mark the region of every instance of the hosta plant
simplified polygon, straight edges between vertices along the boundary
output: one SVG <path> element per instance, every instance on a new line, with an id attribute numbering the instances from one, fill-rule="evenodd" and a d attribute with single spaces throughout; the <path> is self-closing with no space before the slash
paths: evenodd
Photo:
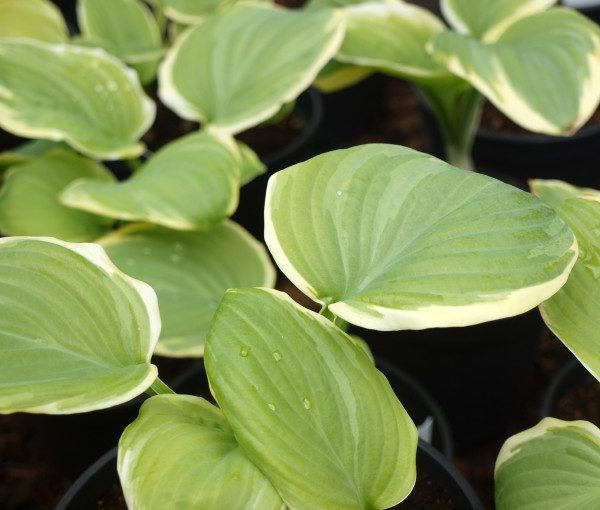
<path id="1" fill-rule="evenodd" d="M 176 395 L 157 377 L 157 370 L 150 360 L 161 334 L 160 303 L 151 287 L 127 275 L 135 244 L 146 238 L 162 259 L 171 258 L 172 273 L 179 272 L 191 281 L 179 304 L 182 310 L 197 297 L 188 265 L 204 251 L 192 234 L 183 242 L 163 226 L 133 225 L 101 239 L 99 244 L 71 243 L 48 237 L 6 237 L 0 241 L 0 297 L 4 307 L 0 325 L 0 412 L 71 413 L 111 407 L 144 392 L 152 396 L 142 405 L 139 417 L 124 431 L 119 444 L 118 471 L 129 508 L 300 509 L 380 509 L 392 507 L 409 494 L 415 482 L 416 427 L 362 345 L 344 331 L 349 323 L 382 330 L 468 325 L 521 313 L 551 298 L 563 286 L 578 255 L 574 234 L 553 210 L 536 197 L 485 176 L 461 170 L 429 156 L 393 145 L 366 145 L 322 155 L 279 172 L 271 178 L 265 206 L 265 239 L 280 269 L 307 295 L 321 304 L 320 314 L 306 310 L 282 293 L 264 288 L 239 288 L 226 291 L 210 323 L 204 349 L 206 371 L 216 405 L 200 397 Z M 164 343 L 163 350 L 177 348 L 177 324 L 169 325 L 174 341 Z M 206 257 L 208 265 L 227 255 L 218 249 Z M 178 271 L 176 262 L 189 250 L 194 253 Z M 138 277 L 151 282 L 153 266 Z M 223 235 L 235 232 L 230 224 L 222 222 Z M 123 272 L 110 260 L 123 261 Z M 218 246 L 217 241 L 207 241 L 206 247 Z"/>
<path id="2" fill-rule="evenodd" d="M 340 47 L 345 26 L 342 14 L 329 10 L 295 13 L 264 2 L 216 2 L 204 11 L 201 31 L 190 24 L 174 42 L 167 37 L 172 12 L 185 12 L 185 2 L 144 2 L 140 0 L 78 0 L 78 34 L 71 37 L 58 9 L 48 0 L 31 1 L 0 0 L 0 128 L 34 141 L 0 154 L 3 181 L 0 190 L 0 233 L 13 236 L 48 236 L 71 242 L 95 241 L 104 247 L 120 269 L 151 284 L 157 292 L 164 323 L 155 353 L 177 357 L 202 356 L 208 323 L 227 287 L 274 286 L 274 271 L 263 247 L 238 225 L 227 220 L 237 209 L 240 188 L 266 169 L 251 148 L 232 137 L 240 131 L 257 125 L 279 113 L 311 83 L 319 70 Z M 158 97 L 184 118 L 201 122 L 200 129 L 187 133 L 169 133 L 173 128 L 155 121 L 156 100 L 153 83 L 157 80 Z M 117 181 L 104 162 L 126 160 L 134 171 L 126 180 Z M 144 140 L 152 126 L 153 133 L 167 134 L 173 141 L 148 152 Z"/>
<path id="3" fill-rule="evenodd" d="M 547 417 L 534 427 L 510 438 L 500 452 L 496 465 L 496 503 L 500 510 L 523 510 L 547 508 L 560 508 L 566 510 L 597 507 L 600 500 L 600 488 L 597 482 L 600 475 L 600 430 L 590 423 L 583 421 L 567 422 Z M 539 306 L 547 325 L 574 354 L 596 379 L 600 378 L 600 192 L 592 189 L 577 188 L 561 181 L 537 181 L 531 183 L 532 190 L 545 202 L 554 208 L 576 235 L 579 246 L 579 256 L 565 286 L 556 294 Z"/>
<path id="4" fill-rule="evenodd" d="M 432 110 L 445 143 L 446 159 L 465 168 L 471 167 L 470 152 L 483 98 L 488 100 L 515 123 L 531 131 L 552 135 L 569 135 L 578 130 L 596 110 L 600 97 L 600 30 L 596 24 L 575 11 L 562 7 L 552 7 L 556 0 L 441 0 L 442 11 L 449 26 L 429 11 L 399 0 L 364 2 L 341 0 L 313 0 L 308 6 L 314 10 L 331 5 L 343 6 L 348 18 L 345 39 L 334 60 L 323 72 L 318 83 L 329 89 L 344 86 L 374 70 L 402 78 L 414 83 L 426 99 Z"/>

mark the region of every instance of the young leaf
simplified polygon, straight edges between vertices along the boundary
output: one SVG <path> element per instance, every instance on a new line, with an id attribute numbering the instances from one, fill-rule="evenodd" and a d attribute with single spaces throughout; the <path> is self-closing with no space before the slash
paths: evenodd
<path id="1" fill-rule="evenodd" d="M 537 425 L 508 439 L 503 446 L 496 461 L 495 486 L 496 509 L 501 510 L 544 510 L 548 509 L 577 510 L 597 508 L 600 497 L 600 430 L 591 423 L 584 421 L 564 421 L 551 418 L 546 418 Z"/>
<path id="2" fill-rule="evenodd" d="M 66 207 L 59 200 L 59 195 L 66 186 L 78 178 L 89 178 L 102 182 L 110 182 L 114 179 L 109 171 L 101 165 L 93 161 L 62 149 L 56 149 L 47 155 L 10 169 L 5 175 L 4 184 L 0 192 L 0 230 L 4 235 L 21 236 L 48 236 L 55 237 L 68 241 L 92 241 L 106 233 L 114 221 L 89 213 Z"/>
<path id="3" fill-rule="evenodd" d="M 387 73 L 414 80 L 425 80 L 448 76 L 448 71 L 434 60 L 426 50 L 427 43 L 436 35 L 444 30 L 444 25 L 437 17 L 424 8 L 405 3 L 367 3 L 347 8 L 348 22 L 345 39 L 336 57 L 340 61 L 379 69 Z"/>
<path id="4" fill-rule="evenodd" d="M 153 122 L 155 108 L 153 103 L 143 92 L 136 74 L 115 58 L 101 50 L 62 45 L 51 45 L 27 39 L 0 39 L 0 122 L 0 127 L 19 136 L 48 139 L 58 141 L 63 140 L 76 149 L 90 156 L 101 159 L 115 159 L 138 156 L 145 148 L 137 141 Z"/>
<path id="5" fill-rule="evenodd" d="M 143 83 L 149 83 L 155 78 L 158 67 L 158 61 L 162 54 L 162 40 L 160 31 L 157 23 L 151 12 L 145 4 L 138 0 L 79 0 L 78 9 L 78 19 L 82 34 L 85 40 L 105 49 L 136 69 Z"/>
<path id="6" fill-rule="evenodd" d="M 600 201 L 600 191 L 595 189 L 589 188 L 577 187 L 563 181 L 558 180 L 532 179 L 529 184 L 532 193 L 539 197 L 542 201 L 551 207 L 557 209 L 565 201 L 571 198 L 581 197 L 590 199 Z"/>
<path id="7" fill-rule="evenodd" d="M 156 368 L 149 361 L 160 331 L 160 321 L 155 293 L 150 287 L 119 272 L 98 245 L 67 243 L 50 238 L 0 238 L 0 298 L 2 309 L 0 323 L 0 413 L 23 411 L 36 413 L 65 414 L 105 408 L 127 401 L 146 390 L 156 378 Z"/>
<path id="8" fill-rule="evenodd" d="M 335 60 L 331 60 L 326 66 L 322 68 L 315 80 L 314 85 L 321 91 L 325 93 L 335 92 L 351 86 L 359 82 L 372 74 L 373 70 L 369 68 L 355 65 L 345 64 Z"/>
<path id="9" fill-rule="evenodd" d="M 337 51 L 343 38 L 344 26 L 343 14 L 332 10 L 302 11 L 293 12 L 284 9 L 248 3 L 241 3 L 208 19 L 199 27 L 190 30 L 180 36 L 161 66 L 159 73 L 159 96 L 164 103 L 185 119 L 198 120 L 229 134 L 235 134 L 269 119 L 278 112 L 282 105 L 293 100 L 312 83 L 318 72 Z"/>
<path id="10" fill-rule="evenodd" d="M 244 185 L 250 182 L 255 178 L 263 174 L 266 170 L 266 165 L 262 162 L 254 151 L 248 146 L 242 142 L 236 140 L 236 144 L 241 158 L 240 177 L 240 184 Z"/>
<path id="11" fill-rule="evenodd" d="M 600 31 L 596 24 L 574 11 L 562 8 L 554 8 L 548 11 L 523 18 L 505 30 L 494 44 L 484 44 L 471 37 L 447 31 L 440 34 L 432 42 L 430 49 L 435 58 L 452 72 L 469 82 L 492 102 L 495 106 L 516 123 L 532 131 L 553 135 L 567 135 L 573 133 L 586 122 L 597 108 L 600 94 Z"/>
<path id="12" fill-rule="evenodd" d="M 10 37 L 29 38 L 50 43 L 62 43 L 68 41 L 68 31 L 59 9 L 50 0 L 0 0 L 0 38 Z"/>
<path id="13" fill-rule="evenodd" d="M 127 181 L 116 183 L 101 183 L 87 179 L 76 181 L 63 192 L 61 199 L 66 205 L 112 218 L 147 221 L 178 230 L 192 230 L 211 227 L 234 212 L 238 201 L 240 170 L 239 156 L 228 139 L 206 132 L 189 134 L 169 144 L 158 152 Z"/>
<path id="14" fill-rule="evenodd" d="M 551 296 L 563 285 L 576 258 L 577 251 L 574 236 L 556 214 L 533 196 L 489 177 L 457 169 L 430 156 L 399 146 L 373 144 L 327 153 L 277 173 L 269 181 L 265 209 L 265 240 L 278 266 L 297 287 L 314 300 L 327 305 L 334 314 L 353 324 L 380 330 L 413 329 L 468 325 L 523 313 Z"/>
<path id="15" fill-rule="evenodd" d="M 326 319 L 297 305 L 283 293 L 261 289 L 228 290 L 215 315 L 207 340 L 205 364 L 212 390 L 242 448 L 248 457 L 272 483 L 289 507 L 298 509 L 317 508 L 356 510 L 388 508 L 407 497 L 415 482 L 416 429 L 383 375 L 375 367 L 365 352 L 348 336 Z"/>
<path id="16" fill-rule="evenodd" d="M 575 234 L 579 245 L 579 258 L 573 269 L 565 286 L 548 300 L 541 304 L 540 309 L 545 322 L 556 335 L 582 362 L 595 377 L 600 381 L 600 224 L 600 201 L 591 199 L 575 198 L 563 202 L 557 210 L 562 219 L 568 224 Z"/>
<path id="17" fill-rule="evenodd" d="M 164 8 L 164 12 L 167 17 L 176 22 L 186 25 L 195 25 L 203 22 L 205 18 L 214 14 L 221 9 L 232 6 L 237 0 L 205 0 L 201 1 L 195 0 L 160 0 Z"/>
<path id="18" fill-rule="evenodd" d="M 545 10 L 557 3 L 557 0 L 441 0 L 441 7 L 443 15 L 457 32 L 471 35 L 485 42 L 494 42 L 504 30 L 520 19 Z"/>
<path id="19" fill-rule="evenodd" d="M 202 398 L 180 395 L 159 395 L 149 399 L 142 405 L 138 418 L 126 428 L 119 442 L 118 471 L 127 504 L 129 509 L 158 508 L 217 510 L 283 510 L 284 506 L 277 492 L 266 478 L 248 459 L 238 444 L 234 435 L 220 410 Z"/>
<path id="20" fill-rule="evenodd" d="M 203 356 L 206 331 L 219 302 L 227 289 L 233 287 L 273 286 L 275 282 L 275 272 L 264 247 L 242 228 L 233 222 L 226 221 L 210 230 L 201 232 L 182 232 L 169 230 L 148 224 L 140 224 L 127 226 L 99 241 L 115 264 L 122 270 L 131 276 L 146 282 L 157 292 L 162 318 L 162 330 L 155 354 L 178 357 Z"/>

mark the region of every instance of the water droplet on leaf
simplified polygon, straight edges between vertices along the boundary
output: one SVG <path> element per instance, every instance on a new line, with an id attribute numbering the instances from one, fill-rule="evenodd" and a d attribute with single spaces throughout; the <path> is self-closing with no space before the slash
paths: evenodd
<path id="1" fill-rule="evenodd" d="M 308 410 L 311 409 L 311 403 L 309 399 L 305 397 L 303 401 L 304 408 Z"/>
<path id="2" fill-rule="evenodd" d="M 271 411 L 275 411 L 276 408 L 274 404 L 270 403 L 267 404 L 269 408 Z"/>
<path id="3" fill-rule="evenodd" d="M 272 353 L 274 358 L 276 361 L 280 361 L 282 358 L 282 356 L 280 352 L 276 350 Z"/>
<path id="4" fill-rule="evenodd" d="M 240 353 L 239 353 L 241 357 L 247 357 L 249 353 L 250 350 L 249 347 L 245 346 L 242 346 L 240 349 Z"/>

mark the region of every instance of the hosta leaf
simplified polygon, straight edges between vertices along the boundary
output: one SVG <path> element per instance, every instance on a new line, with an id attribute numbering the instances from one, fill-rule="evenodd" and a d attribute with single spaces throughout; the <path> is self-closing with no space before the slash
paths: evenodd
<path id="1" fill-rule="evenodd" d="M 562 8 L 554 8 L 548 11 L 523 18 L 512 25 L 501 35 L 496 43 L 484 44 L 469 36 L 446 31 L 436 37 L 430 47 L 434 56 L 452 72 L 469 82 L 491 101 L 495 106 L 516 123 L 532 131 L 553 135 L 571 134 L 584 124 L 596 109 L 600 98 L 600 31 L 594 23 L 576 12 Z"/>
<path id="2" fill-rule="evenodd" d="M 96 0 L 79 0 L 78 21 L 83 36 L 87 41 L 102 47 L 122 60 L 136 68 L 143 83 L 148 83 L 155 77 L 158 66 L 158 60 L 162 54 L 162 40 L 160 31 L 157 23 L 151 12 L 145 4 L 139 0 L 104 0 L 100 2 Z"/>
<path id="3" fill-rule="evenodd" d="M 489 177 L 457 169 L 432 157 L 403 147 L 376 144 L 327 153 L 277 173 L 270 179 L 265 206 L 265 240 L 278 266 L 299 289 L 347 321 L 368 328 L 386 330 L 468 325 L 518 314 L 527 311 L 552 295 L 563 285 L 576 258 L 576 247 L 573 235 L 556 214 L 533 196 Z"/>
<path id="4" fill-rule="evenodd" d="M 118 219 L 147 221 L 178 230 L 191 230 L 210 227 L 233 213 L 237 205 L 240 175 L 240 162 L 230 141 L 206 132 L 190 134 L 171 143 L 157 153 L 127 181 L 116 183 L 101 183 L 89 180 L 77 180 L 62 193 L 62 200 L 66 205 L 109 217 Z"/>
<path id="5" fill-rule="evenodd" d="M 68 41 L 68 31 L 59 9 L 50 0 L 0 0 L 0 38 L 7 37 L 24 37 L 52 43 L 61 43 Z"/>
<path id="6" fill-rule="evenodd" d="M 427 43 L 436 35 L 444 30 L 444 25 L 438 18 L 427 10 L 410 4 L 409 3 L 368 3 L 347 8 L 348 24 L 344 41 L 336 57 L 340 61 L 379 69 L 387 73 L 410 79 L 424 80 L 447 76 L 447 70 L 435 61 L 426 50 Z"/>
<path id="7" fill-rule="evenodd" d="M 551 418 L 546 418 L 537 425 L 508 439 L 500 451 L 496 464 L 495 483 L 495 495 L 497 510 L 576 510 L 597 508 L 600 498 L 600 430 L 589 422 L 581 421 L 564 421 Z"/>
<path id="8" fill-rule="evenodd" d="M 164 103 L 183 118 L 201 121 L 230 134 L 237 133 L 271 118 L 284 104 L 293 100 L 312 83 L 318 72 L 336 52 L 343 38 L 344 20 L 342 13 L 326 9 L 307 12 L 242 3 L 208 19 L 202 25 L 183 34 L 170 51 L 159 72 L 159 95 Z"/>
<path id="9" fill-rule="evenodd" d="M 80 178 L 90 178 L 103 182 L 111 182 L 113 178 L 111 173 L 100 164 L 58 148 L 47 155 L 16 167 L 7 172 L 3 186 L 0 192 L 0 230 L 4 235 L 31 236 L 48 236 L 55 237 L 68 241 L 92 241 L 107 232 L 113 222 L 99 216 L 67 207 L 60 203 L 59 196 L 63 189 L 74 180 Z"/>
<path id="10" fill-rule="evenodd" d="M 152 384 L 157 375 L 156 368 L 149 361 L 160 331 L 160 321 L 155 294 L 150 287 L 123 274 L 111 263 L 103 250 L 98 245 L 67 243 L 50 238 L 8 238 L 0 239 L 0 297 L 2 310 L 0 324 L 0 414 L 21 411 L 54 414 L 65 414 L 105 408 L 124 402 L 140 394 Z"/>
<path id="11" fill-rule="evenodd" d="M 273 286 L 275 282 L 275 271 L 263 246 L 238 225 L 228 221 L 210 230 L 199 232 L 179 232 L 147 224 L 130 225 L 99 241 L 115 264 L 126 273 L 151 285 L 158 295 L 162 321 L 162 331 L 155 353 L 167 356 L 186 357 L 203 355 L 206 331 L 219 302 L 227 289 L 233 287 Z"/>
<path id="12" fill-rule="evenodd" d="M 583 197 L 594 200 L 600 201 L 600 191 L 595 189 L 589 188 L 577 187 L 563 181 L 557 180 L 533 179 L 528 182 L 532 192 L 548 205 L 556 209 L 565 201 L 571 198 Z"/>
<path id="13" fill-rule="evenodd" d="M 557 210 L 562 219 L 568 224 L 575 234 L 579 245 L 579 258 L 573 269 L 565 286 L 556 294 L 542 304 L 540 308 L 544 320 L 548 326 L 582 362 L 595 377 L 600 381 L 600 202 L 592 199 L 576 198 L 565 201 Z"/>
<path id="14" fill-rule="evenodd" d="M 369 68 L 350 64 L 345 64 L 335 60 L 331 60 L 319 73 L 314 83 L 317 88 L 323 92 L 328 93 L 334 92 L 351 86 L 359 82 L 372 74 L 373 70 Z"/>
<path id="15" fill-rule="evenodd" d="M 284 506 L 277 492 L 266 478 L 245 456 L 220 410 L 202 398 L 180 395 L 160 395 L 149 399 L 142 405 L 139 416 L 124 432 L 119 442 L 118 471 L 128 508 L 135 509 L 222 510 L 282 510 Z"/>
<path id="16" fill-rule="evenodd" d="M 193 0 L 161 0 L 164 10 L 166 16 L 172 20 L 187 25 L 201 23 L 208 16 L 212 15 L 220 9 L 232 6 L 238 0 L 205 0 L 201 1 Z"/>
<path id="17" fill-rule="evenodd" d="M 271 481 L 289 507 L 300 509 L 360 510 L 388 508 L 405 498 L 411 490 L 415 481 L 416 429 L 383 375 L 375 367 L 363 349 L 326 319 L 297 305 L 283 293 L 261 289 L 228 290 L 215 315 L 207 341 L 205 361 L 210 384 L 215 396 L 246 455 Z"/>
<path id="18" fill-rule="evenodd" d="M 244 185 L 252 181 L 252 180 L 266 171 L 266 166 L 252 149 L 242 142 L 236 140 L 237 147 L 241 158 L 240 177 L 240 184 Z"/>
<path id="19" fill-rule="evenodd" d="M 0 39 L 0 127 L 20 136 L 51 139 L 57 141 L 63 140 L 81 152 L 100 159 L 115 159 L 138 156 L 145 148 L 138 140 L 151 124 L 154 118 L 154 104 L 143 92 L 136 74 L 115 58 L 98 49 L 61 45 L 50 45 L 26 39 Z"/>
<path id="20" fill-rule="evenodd" d="M 472 35 L 480 40 L 493 41 L 507 28 L 513 23 L 522 18 L 545 10 L 557 3 L 557 0 L 441 0 L 441 8 L 444 16 L 455 30 L 460 33 Z"/>

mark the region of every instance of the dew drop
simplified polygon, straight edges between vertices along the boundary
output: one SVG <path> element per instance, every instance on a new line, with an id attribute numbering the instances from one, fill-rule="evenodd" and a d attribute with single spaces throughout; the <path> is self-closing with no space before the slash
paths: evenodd
<path id="1" fill-rule="evenodd" d="M 274 359 L 277 361 L 280 361 L 282 358 L 282 356 L 280 352 L 276 350 L 272 353 Z"/>
<path id="2" fill-rule="evenodd" d="M 312 405 L 309 399 L 305 397 L 303 401 L 304 408 L 308 410 L 311 409 L 311 405 Z"/>
<path id="3" fill-rule="evenodd" d="M 176 254 L 171 254 L 169 258 L 171 262 L 177 263 L 178 262 L 181 260 L 181 256 Z"/>
<path id="4" fill-rule="evenodd" d="M 246 346 L 241 346 L 239 354 L 242 357 L 247 357 L 249 353 L 250 349 Z"/>
<path id="5" fill-rule="evenodd" d="M 343 193 L 342 190 L 338 190 L 336 194 L 337 194 L 338 197 L 342 196 Z"/>
<path id="6" fill-rule="evenodd" d="M 270 403 L 267 404 L 269 408 L 271 411 L 275 411 L 276 408 L 274 404 Z"/>

